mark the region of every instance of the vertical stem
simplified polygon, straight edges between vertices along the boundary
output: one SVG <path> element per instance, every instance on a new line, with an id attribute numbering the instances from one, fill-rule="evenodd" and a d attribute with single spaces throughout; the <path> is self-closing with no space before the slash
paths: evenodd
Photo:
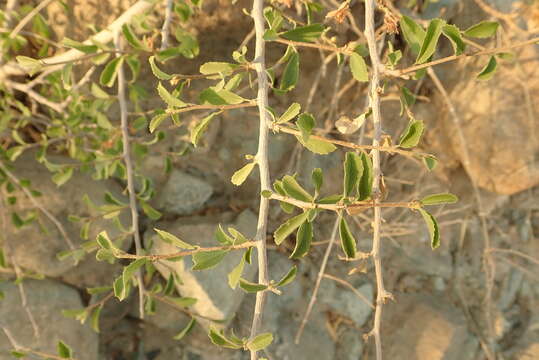
<path id="1" fill-rule="evenodd" d="M 165 17 L 163 25 L 161 31 L 161 43 L 160 50 L 164 50 L 167 48 L 169 35 L 170 30 L 169 30 L 172 17 L 173 0 L 166 0 L 166 4 Z"/>
<path id="2" fill-rule="evenodd" d="M 131 230 L 134 235 L 136 254 L 140 256 L 142 247 L 139 228 L 138 213 L 135 189 L 133 165 L 130 153 L 130 141 L 127 111 L 127 106 L 125 90 L 125 78 L 123 65 L 120 65 L 117 76 L 118 86 L 118 99 L 120 107 L 121 126 L 123 145 L 123 156 L 126 168 L 127 178 L 127 187 L 129 199 L 129 205 L 131 212 Z M 144 287 L 141 270 L 139 269 L 136 275 L 139 291 L 139 307 L 140 317 L 144 319 Z M 120 52 L 121 48 L 120 37 L 120 31 L 116 31 L 114 35 L 114 41 L 117 52 L 116 57 L 121 56 Z"/>
<path id="3" fill-rule="evenodd" d="M 373 121 L 374 131 L 372 156 L 373 166 L 373 187 L 372 196 L 374 204 L 373 238 L 372 249 L 372 255 L 375 267 L 377 290 L 376 306 L 373 329 L 370 334 L 374 336 L 376 349 L 376 360 L 382 360 L 382 351 L 380 331 L 383 305 L 386 297 L 391 296 L 386 291 L 384 287 L 380 251 L 381 243 L 380 239 L 381 217 L 381 208 L 375 205 L 380 201 L 380 178 L 381 174 L 380 161 L 380 153 L 379 149 L 381 137 L 381 121 L 379 89 L 379 75 L 380 61 L 377 48 L 374 25 L 375 4 L 375 0 L 365 0 L 365 35 L 367 39 L 372 67 L 372 75 L 370 85 L 370 104 L 373 114 Z"/>
<path id="4" fill-rule="evenodd" d="M 269 133 L 267 112 L 268 100 L 268 87 L 267 78 L 265 70 L 265 42 L 263 38 L 264 31 L 263 0 L 253 0 L 252 17 L 254 21 L 256 42 L 254 64 L 257 75 L 258 87 L 257 101 L 260 121 L 259 128 L 259 140 L 256 158 L 258 164 L 260 176 L 261 191 L 270 189 L 270 179 L 268 157 L 268 139 Z M 261 284 L 269 284 L 268 272 L 266 242 L 266 238 L 269 204 L 269 200 L 261 195 L 260 200 L 259 213 L 256 236 L 259 278 L 258 281 Z M 263 310 L 266 292 L 257 292 L 256 301 L 251 329 L 251 338 L 256 336 L 261 326 Z M 251 360 L 257 360 L 257 351 L 251 351 Z"/>

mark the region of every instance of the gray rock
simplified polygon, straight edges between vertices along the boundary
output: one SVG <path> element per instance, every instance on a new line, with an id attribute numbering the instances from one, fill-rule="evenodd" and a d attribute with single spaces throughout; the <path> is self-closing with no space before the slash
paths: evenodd
<path id="1" fill-rule="evenodd" d="M 335 359 L 348 360 L 356 360 L 360 359 L 364 349 L 364 341 L 362 337 L 362 334 L 355 329 L 351 328 L 346 328 L 343 334 L 339 334 L 337 346 Z"/>
<path id="2" fill-rule="evenodd" d="M 20 180 L 27 179 L 31 181 L 31 188 L 40 191 L 42 195 L 35 199 L 42 205 L 63 225 L 71 242 L 76 246 L 80 245 L 83 241 L 80 237 L 80 223 L 68 222 L 67 215 L 74 215 L 95 217 L 91 225 L 88 238 L 93 240 L 100 231 L 106 230 L 111 238 L 118 236 L 120 232 L 111 220 L 103 219 L 96 209 L 89 209 L 82 199 L 85 194 L 98 206 L 104 204 L 104 196 L 107 191 L 117 198 L 123 201 L 120 186 L 112 181 L 95 181 L 89 175 L 75 172 L 70 180 L 59 188 L 51 179 L 52 175 L 45 166 L 36 162 L 31 153 L 26 153 L 17 160 L 13 172 Z M 15 211 L 22 216 L 31 211 L 36 210 L 39 220 L 17 229 L 10 221 L 6 222 L 6 251 L 10 253 L 16 263 L 23 268 L 52 277 L 60 276 L 75 266 L 71 258 L 60 262 L 57 258 L 57 253 L 69 249 L 66 241 L 52 222 L 40 212 L 22 191 L 16 191 L 17 202 L 12 208 L 0 207 L 0 214 L 6 218 L 10 218 L 10 212 Z M 47 156 L 52 163 L 67 163 L 72 162 L 69 158 L 57 156 Z M 129 223 L 129 215 L 126 211 L 119 216 L 123 224 Z M 91 255 L 88 259 L 92 267 L 100 267 Z M 87 283 L 88 285 L 100 282 L 96 280 Z M 104 275 L 108 282 L 108 277 Z"/>
<path id="3" fill-rule="evenodd" d="M 33 314 L 39 330 L 39 338 L 35 337 L 31 323 L 23 306 L 17 286 L 12 283 L 0 283 L 0 290 L 4 293 L 5 297 L 0 304 L 0 326 L 8 329 L 19 346 L 52 354 L 57 354 L 56 350 L 57 342 L 61 340 L 72 348 L 77 359 L 84 360 L 98 360 L 98 336 L 89 326 L 80 324 L 77 320 L 65 318 L 60 311 L 67 309 L 79 309 L 83 307 L 77 291 L 65 285 L 49 280 L 25 280 L 24 284 L 29 310 Z M 12 347 L 4 333 L 0 331 L 0 360 L 14 359 L 8 352 Z"/>
<path id="4" fill-rule="evenodd" d="M 239 288 L 233 290 L 229 287 L 227 275 L 239 262 L 244 251 L 230 251 L 217 267 L 200 271 L 192 271 L 193 262 L 191 257 L 185 257 L 181 260 L 175 262 L 165 261 L 155 264 L 159 272 L 167 279 L 170 274 L 171 270 L 176 272 L 183 283 L 175 285 L 178 291 L 182 296 L 198 298 L 197 303 L 192 307 L 195 312 L 214 319 L 232 319 L 244 295 L 244 291 Z M 163 223 L 157 224 L 156 228 L 170 232 L 187 242 L 203 247 L 219 245 L 213 236 L 219 223 L 214 222 L 192 225 L 179 225 L 171 223 Z M 247 237 L 253 237 L 256 231 L 257 218 L 249 209 L 240 214 L 233 224 L 223 224 L 224 229 L 231 225 Z M 146 245 L 151 238 L 153 246 L 150 252 L 158 254 L 171 253 L 178 251 L 175 247 L 160 240 L 158 236 L 152 231 L 148 231 L 145 235 Z M 242 278 L 252 281 L 256 271 L 256 266 L 246 264 Z"/>
<path id="5" fill-rule="evenodd" d="M 327 304 L 330 307 L 336 312 L 350 318 L 360 327 L 364 325 L 370 317 L 373 309 L 364 301 L 358 297 L 355 293 L 348 289 L 340 289 L 335 295 L 333 299 L 324 298 L 324 300 Z M 357 288 L 357 291 L 362 294 L 364 298 L 372 304 L 374 295 L 373 291 L 373 287 L 370 283 L 366 283 Z M 324 279 L 324 281 L 331 281 L 333 280 L 328 280 Z"/>
<path id="6" fill-rule="evenodd" d="M 158 203 L 158 207 L 168 213 L 179 215 L 185 215 L 190 214 L 202 208 L 205 202 L 211 197 L 213 190 L 210 184 L 202 180 L 178 170 L 173 170 L 164 188 L 159 192 Z"/>

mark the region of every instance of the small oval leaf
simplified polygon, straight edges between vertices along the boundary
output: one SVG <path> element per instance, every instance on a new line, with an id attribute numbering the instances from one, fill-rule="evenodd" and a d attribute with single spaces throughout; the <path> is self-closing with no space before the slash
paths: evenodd
<path id="1" fill-rule="evenodd" d="M 344 217 L 341 218 L 339 225 L 339 231 L 341 243 L 341 247 L 348 258 L 354 258 L 356 253 L 356 241 L 352 234 Z"/>

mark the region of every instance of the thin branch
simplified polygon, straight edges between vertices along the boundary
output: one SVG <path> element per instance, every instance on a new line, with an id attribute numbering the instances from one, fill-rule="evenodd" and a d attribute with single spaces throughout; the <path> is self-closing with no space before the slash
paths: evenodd
<path id="1" fill-rule="evenodd" d="M 253 62 L 257 75 L 258 88 L 257 99 L 259 118 L 259 129 L 258 148 L 256 156 L 259 169 L 261 192 L 270 189 L 269 156 L 268 157 L 269 135 L 269 121 L 267 112 L 268 104 L 268 81 L 266 72 L 265 55 L 265 41 L 263 37 L 265 30 L 265 19 L 263 14 L 264 4 L 264 0 L 253 0 L 253 7 L 251 15 L 254 21 L 255 33 L 255 54 Z M 269 283 L 266 242 L 269 208 L 269 200 L 263 196 L 260 196 L 260 201 L 257 225 L 257 232 L 255 238 L 257 245 L 258 271 L 258 282 L 265 285 Z M 250 334 L 251 339 L 256 336 L 261 328 L 266 292 L 262 291 L 257 293 L 255 306 Z M 250 350 L 250 356 L 251 360 L 258 360 L 257 350 Z"/>
<path id="2" fill-rule="evenodd" d="M 334 211 L 338 212 L 344 210 L 351 215 L 352 215 L 369 208 L 402 208 L 417 209 L 421 207 L 419 201 L 401 202 L 385 202 L 363 201 L 359 201 L 348 204 L 344 204 L 340 203 L 336 204 L 323 204 L 312 202 L 306 202 L 282 195 L 273 192 L 268 198 L 275 200 L 282 201 L 303 209 L 320 209 Z"/>
<path id="3" fill-rule="evenodd" d="M 429 62 L 422 64 L 412 66 L 404 69 L 396 70 L 390 70 L 384 69 L 384 75 L 399 77 L 406 74 L 437 65 L 454 61 L 461 59 L 488 55 L 492 55 L 505 52 L 530 45 L 534 44 L 539 43 L 539 37 L 538 37 L 522 42 L 512 44 L 507 46 L 499 47 L 491 49 L 487 49 L 470 54 L 453 55 Z"/>
<path id="4" fill-rule="evenodd" d="M 115 258 L 134 259 L 139 259 L 144 258 L 150 261 L 157 261 L 186 256 L 190 256 L 198 253 L 218 251 L 227 250 L 231 250 L 244 249 L 253 247 L 257 246 L 256 241 L 248 241 L 237 245 L 219 246 L 198 248 L 187 250 L 179 251 L 174 253 L 166 254 L 160 254 L 138 255 L 131 254 L 122 252 L 114 253 Z"/>
<path id="5" fill-rule="evenodd" d="M 17 177 L 10 171 L 7 168 L 1 161 L 0 164 L 0 170 L 6 174 L 10 179 L 13 182 L 21 189 L 28 198 L 32 204 L 44 214 L 56 227 L 64 239 L 70 249 L 74 251 L 75 247 L 73 243 L 67 234 L 66 230 L 57 218 L 50 212 L 39 202 L 36 199 L 27 188 L 22 185 Z"/>
<path id="6" fill-rule="evenodd" d="M 380 70 L 381 66 L 376 42 L 374 17 L 376 5 L 376 0 L 365 0 L 365 35 L 367 39 L 372 67 L 372 72 L 370 84 L 370 108 L 372 109 L 373 125 L 374 129 L 373 146 L 378 147 L 380 146 L 382 131 L 382 121 L 380 107 Z M 370 334 L 374 336 L 376 349 L 376 360 L 382 360 L 381 327 L 381 322 L 383 306 L 386 299 L 393 296 L 385 290 L 383 279 L 381 257 L 380 253 L 381 243 L 381 207 L 375 206 L 374 210 L 372 251 L 371 251 L 375 269 L 377 287 L 376 308 L 374 318 L 374 324 Z M 381 173 L 380 158 L 380 150 L 376 148 L 372 149 L 373 173 L 373 183 L 372 194 L 373 202 L 376 206 L 381 197 L 380 184 Z"/>
<path id="7" fill-rule="evenodd" d="M 539 266 L 539 259 L 537 259 L 524 253 L 523 252 L 512 249 L 492 248 L 488 249 L 489 252 L 500 253 L 505 253 L 517 256 L 527 260 Z"/>
<path id="8" fill-rule="evenodd" d="M 474 195 L 477 205 L 481 227 L 482 235 L 484 243 L 483 256 L 483 267 L 485 272 L 487 287 L 485 298 L 485 307 L 489 346 L 489 351 L 485 353 L 489 359 L 492 360 L 496 359 L 495 347 L 493 343 L 495 338 L 494 333 L 494 325 L 492 317 L 492 294 L 494 283 L 495 264 L 490 250 L 491 246 L 490 236 L 488 232 L 486 214 L 484 210 L 481 196 L 478 187 L 475 182 L 471 180 Z M 462 122 L 445 88 L 432 68 L 428 68 L 427 73 L 441 94 L 450 112 L 458 138 L 462 148 L 463 162 L 464 168 L 468 171 L 471 161 L 470 162 L 469 148 L 465 137 L 462 131 Z"/>
<path id="9" fill-rule="evenodd" d="M 167 48 L 168 44 L 169 33 L 171 20 L 172 20 L 172 16 L 173 12 L 172 13 L 173 5 L 173 0 L 165 0 L 166 4 L 165 17 L 161 31 L 161 43 L 160 50 L 164 50 Z"/>
<path id="10" fill-rule="evenodd" d="M 130 143 L 126 96 L 125 91 L 125 78 L 123 65 L 119 65 L 117 78 L 118 84 L 118 99 L 120 107 L 120 112 L 123 148 L 123 155 L 126 168 L 127 188 L 129 199 L 129 205 L 131 212 L 131 231 L 133 231 L 136 255 L 140 255 L 142 251 L 142 244 L 140 235 L 138 215 L 133 166 L 130 151 Z M 141 319 L 144 319 L 144 285 L 140 268 L 137 272 L 136 277 L 139 289 L 139 310 Z M 115 33 L 114 41 L 116 50 L 121 50 L 120 35 L 119 31 Z M 121 56 L 117 53 L 117 57 Z"/>
<path id="11" fill-rule="evenodd" d="M 27 85 L 14 82 L 10 81 L 6 81 L 5 83 L 7 87 L 10 87 L 14 89 L 25 93 L 31 98 L 39 103 L 46 106 L 50 108 L 58 113 L 62 113 L 63 109 L 62 104 L 56 103 L 49 100 L 45 97 L 34 91 L 32 88 Z"/>
<path id="12" fill-rule="evenodd" d="M 330 279 L 343 285 L 350 289 L 356 296 L 367 305 L 374 310 L 375 306 L 360 292 L 351 284 L 343 279 L 337 277 L 329 274 L 323 274 L 324 279 L 325 278 Z"/>
<path id="13" fill-rule="evenodd" d="M 256 100 L 250 101 L 238 104 L 220 105 L 213 105 L 209 104 L 199 105 L 192 105 L 184 108 L 178 109 L 167 109 L 166 112 L 170 114 L 174 114 L 187 112 L 197 110 L 226 110 L 242 108 L 251 107 L 256 107 L 257 105 Z"/>
<path id="14" fill-rule="evenodd" d="M 341 47 L 341 48 L 333 46 L 314 43 L 301 42 L 289 40 L 279 38 L 271 41 L 275 42 L 296 47 L 305 47 L 317 49 L 324 51 L 328 51 L 336 53 L 340 53 L 350 55 L 353 51 L 346 47 Z"/>
<path id="15" fill-rule="evenodd" d="M 211 318 L 201 314 L 195 313 L 183 307 L 182 307 L 170 300 L 166 297 L 151 293 L 147 294 L 155 299 L 172 307 L 192 317 L 196 317 L 215 322 L 221 322 L 226 319 L 217 319 Z"/>
<path id="16" fill-rule="evenodd" d="M 22 346 L 17 343 L 12 334 L 6 327 L 2 327 L 2 331 L 3 330 L 11 345 L 15 350 L 25 353 L 36 355 L 43 358 L 47 359 L 62 360 L 66 360 L 66 358 L 52 354 L 45 353 L 40 351 L 33 350 Z M 77 359 L 71 357 L 67 360 L 75 360 Z"/>
<path id="17" fill-rule="evenodd" d="M 341 140 L 327 138 L 322 136 L 314 135 L 309 135 L 314 139 L 348 148 L 359 150 L 376 150 L 390 153 L 394 153 L 406 156 L 407 157 L 419 157 L 432 156 L 431 154 L 415 151 L 405 150 L 401 149 L 397 146 L 361 145 Z M 300 131 L 287 126 L 285 126 L 278 124 L 273 123 L 269 125 L 271 129 L 278 132 L 282 132 L 297 136 L 302 136 Z"/>
<path id="18" fill-rule="evenodd" d="M 54 0 L 44 0 L 29 12 L 16 26 L 11 32 L 9 35 L 9 39 L 14 39 L 27 23 L 44 8 L 49 5 L 52 1 L 56 1 Z"/>
<path id="19" fill-rule="evenodd" d="M 109 43 L 113 38 L 115 33 L 121 30 L 122 25 L 131 21 L 133 17 L 148 10 L 154 6 L 154 2 L 143 0 L 139 0 L 128 9 L 105 29 L 83 42 L 86 44 L 91 45 L 93 41 L 100 43 Z M 77 60 L 86 55 L 82 52 L 76 49 L 72 49 L 67 52 L 44 59 L 42 61 L 54 63 L 57 62 L 63 63 Z M 12 61 L 0 67 L 0 82 L 11 76 L 22 76 L 26 74 L 25 70 L 18 65 L 17 63 Z M 63 67 L 61 65 L 57 65 L 52 68 L 55 69 L 59 69 Z"/>
<path id="20" fill-rule="evenodd" d="M 325 252 L 316 281 L 307 309 L 303 317 L 295 337 L 295 344 L 299 344 L 302 334 L 314 305 L 316 301 L 322 278 L 323 278 L 324 274 L 332 248 L 337 236 L 338 225 L 340 220 L 341 215 L 339 214 L 334 224 L 330 240 Z"/>

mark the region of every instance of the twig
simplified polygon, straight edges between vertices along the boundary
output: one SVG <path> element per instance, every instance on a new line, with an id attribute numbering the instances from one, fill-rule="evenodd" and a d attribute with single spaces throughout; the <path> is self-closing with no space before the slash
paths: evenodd
<path id="1" fill-rule="evenodd" d="M 14 39 L 18 34 L 31 19 L 50 3 L 55 0 L 44 0 L 29 12 L 16 26 L 11 32 L 9 35 L 9 39 Z"/>
<path id="2" fill-rule="evenodd" d="M 282 195 L 273 192 L 268 198 L 275 200 L 282 201 L 303 209 L 320 209 L 334 211 L 338 212 L 344 210 L 353 215 L 365 209 L 372 208 L 402 208 L 417 209 L 421 207 L 420 203 L 418 201 L 402 202 L 376 202 L 368 200 L 369 201 L 359 201 L 348 204 L 344 204 L 340 203 L 336 204 L 322 204 L 311 202 L 306 202 Z"/>
<path id="3" fill-rule="evenodd" d="M 253 7 L 251 15 L 254 21 L 255 33 L 255 54 L 253 62 L 257 75 L 258 88 L 257 99 L 259 118 L 259 129 L 258 148 L 256 156 L 259 169 L 261 191 L 270 189 L 270 179 L 268 154 L 269 136 L 269 124 L 267 112 L 268 105 L 268 81 L 266 73 L 265 56 L 265 41 L 263 37 L 265 30 L 265 21 L 263 13 L 264 5 L 264 0 L 253 0 Z M 261 284 L 269 284 L 266 242 L 266 237 L 269 209 L 269 199 L 261 196 L 260 201 L 256 235 L 255 240 L 257 244 L 258 272 L 258 282 Z M 255 306 L 250 334 L 252 339 L 258 334 L 262 321 L 266 292 L 262 291 L 257 293 Z M 258 360 L 257 350 L 250 350 L 250 356 L 251 360 Z"/>
<path id="4" fill-rule="evenodd" d="M 483 208 L 481 195 L 475 182 L 472 179 L 471 181 L 478 210 L 484 244 L 483 257 L 483 266 L 485 273 L 487 285 L 485 300 L 486 317 L 489 345 L 489 351 L 486 355 L 490 360 L 494 360 L 496 356 L 493 342 L 495 337 L 494 334 L 494 324 L 492 318 L 492 295 L 495 267 L 495 263 L 492 257 L 490 249 L 490 239 L 486 219 L 486 215 Z M 428 68 L 427 72 L 437 88 L 440 92 L 451 114 L 459 141 L 462 147 L 463 161 L 463 165 L 467 171 L 470 165 L 470 157 L 467 142 L 461 129 L 462 127 L 460 117 L 443 85 L 432 68 Z"/>
<path id="5" fill-rule="evenodd" d="M 2 327 L 2 331 L 3 330 L 11 345 L 15 350 L 22 352 L 36 355 L 46 359 L 62 360 L 66 360 L 66 358 L 52 354 L 50 354 L 30 349 L 22 346 L 17 343 L 14 338 L 10 331 L 5 327 Z M 71 357 L 67 360 L 75 360 L 77 359 Z"/>
<path id="6" fill-rule="evenodd" d="M 165 17 L 161 31 L 161 43 L 160 50 L 164 50 L 168 47 L 169 30 L 172 17 L 173 0 L 165 0 L 166 4 Z"/>
<path id="7" fill-rule="evenodd" d="M 138 214 L 135 187 L 133 166 L 130 151 L 130 143 L 126 96 L 125 95 L 125 78 L 123 65 L 120 65 L 118 71 L 118 99 L 120 107 L 120 112 L 123 147 L 123 155 L 126 168 L 127 188 L 129 199 L 129 205 L 131 212 L 131 231 L 133 232 L 136 254 L 140 256 L 142 249 L 142 245 L 140 237 Z M 144 285 L 140 268 L 137 272 L 136 277 L 139 289 L 139 310 L 141 319 L 144 319 Z M 121 50 L 120 35 L 119 30 L 114 37 L 115 49 Z M 121 56 L 117 53 L 117 57 Z"/>
<path id="8" fill-rule="evenodd" d="M 257 246 L 256 241 L 249 241 L 236 245 L 222 246 L 206 247 L 180 251 L 174 253 L 166 254 L 135 255 L 133 254 L 118 252 L 113 255 L 117 258 L 134 259 L 139 259 L 144 258 L 150 261 L 154 261 L 163 260 L 185 256 L 190 256 L 197 253 L 218 251 L 225 250 L 230 250 L 243 249 Z"/>
<path id="9" fill-rule="evenodd" d="M 334 224 L 331 237 L 323 258 L 313 291 L 306 311 L 303 317 L 295 337 L 295 344 L 299 344 L 302 334 L 314 305 L 316 301 L 322 278 L 323 278 L 324 274 L 332 248 L 337 236 L 338 225 L 341 217 L 340 213 Z"/>
<path id="10" fill-rule="evenodd" d="M 378 53 L 375 32 L 374 16 L 376 5 L 376 0 L 365 0 L 365 35 L 367 39 L 372 67 L 372 72 L 370 84 L 370 108 L 372 109 L 373 125 L 374 129 L 373 146 L 376 147 L 380 146 L 381 137 L 382 133 L 380 103 L 380 61 Z M 383 279 L 380 250 L 381 244 L 381 207 L 375 205 L 374 210 L 372 251 L 371 252 L 375 268 L 377 288 L 376 307 L 373 327 L 370 333 L 375 338 L 376 356 L 376 360 L 382 360 L 381 327 L 381 322 L 383 306 L 386 299 L 393 296 L 385 290 Z M 373 203 L 377 205 L 381 197 L 380 186 L 381 169 L 380 166 L 380 150 L 376 148 L 371 151 L 373 164 L 373 183 L 372 193 Z"/>
<path id="11" fill-rule="evenodd" d="M 139 0 L 128 9 L 105 29 L 83 42 L 86 44 L 92 44 L 92 40 L 98 43 L 107 43 L 111 41 L 117 31 L 120 31 L 122 26 L 126 23 L 130 22 L 133 17 L 148 10 L 149 9 L 154 6 L 154 2 L 143 0 Z M 25 75 L 27 73 L 15 62 L 10 62 L 0 67 L 0 82 L 11 76 Z M 84 53 L 75 49 L 71 49 L 65 53 L 44 59 L 45 62 L 61 62 L 63 63 L 76 60 L 86 55 Z M 60 69 L 62 65 L 56 65 L 54 69 Z"/>
<path id="12" fill-rule="evenodd" d="M 42 104 L 50 108 L 58 113 L 63 113 L 63 108 L 61 104 L 53 102 L 36 92 L 30 87 L 27 85 L 14 82 L 10 81 L 5 81 L 5 85 L 19 91 L 26 93 L 29 97 Z"/>
<path id="13" fill-rule="evenodd" d="M 328 51 L 332 52 L 345 54 L 350 55 L 353 51 L 345 47 L 340 48 L 335 46 L 313 43 L 301 42 L 289 40 L 279 38 L 271 41 L 291 46 L 301 47 L 305 47 L 317 49 L 324 51 Z"/>
<path id="14" fill-rule="evenodd" d="M 513 255 L 518 256 L 531 262 L 539 266 L 539 260 L 522 252 L 512 249 L 491 248 L 487 250 L 490 252 L 499 253 L 505 253 Z"/>
<path id="15" fill-rule="evenodd" d="M 156 294 L 150 293 L 148 295 L 155 299 L 172 307 L 192 317 L 198 317 L 207 320 L 215 322 L 221 322 L 225 319 L 217 319 L 211 318 L 201 314 L 195 313 L 185 308 L 180 306 L 167 298 Z"/>
<path id="16" fill-rule="evenodd" d="M 453 55 L 429 62 L 422 64 L 412 66 L 404 69 L 396 70 L 390 70 L 384 69 L 384 75 L 399 77 L 406 74 L 437 65 L 461 59 L 479 56 L 492 55 L 509 51 L 514 49 L 523 47 L 534 44 L 539 42 L 539 37 L 538 37 L 522 42 L 512 44 L 507 46 L 499 47 L 491 49 L 487 49 L 470 54 Z"/>
<path id="17" fill-rule="evenodd" d="M 10 179 L 13 182 L 20 188 L 36 208 L 40 210 L 56 227 L 61 234 L 70 249 L 74 251 L 75 247 L 73 243 L 67 234 L 66 230 L 57 218 L 50 212 L 39 202 L 35 198 L 27 188 L 22 185 L 17 177 L 10 171 L 7 168 L 1 161 L 0 164 L 0 170 L 6 174 Z"/>
<path id="18" fill-rule="evenodd" d="M 329 274 L 323 274 L 323 277 L 330 279 L 343 285 L 347 287 L 357 295 L 360 300 L 367 304 L 370 308 L 375 309 L 375 306 L 360 292 L 351 284 L 345 280 Z"/>
<path id="19" fill-rule="evenodd" d="M 179 109 L 167 109 L 166 112 L 170 114 L 174 114 L 187 112 L 197 110 L 226 110 L 242 108 L 251 107 L 256 107 L 257 105 L 256 101 L 254 100 L 238 104 L 220 105 L 213 105 L 209 104 L 199 105 L 194 105 Z"/>
<path id="20" fill-rule="evenodd" d="M 405 150 L 401 149 L 397 146 L 364 145 L 361 145 L 341 140 L 327 138 L 322 136 L 314 135 L 309 135 L 314 139 L 348 148 L 359 150 L 375 150 L 391 153 L 395 153 L 409 157 L 418 157 L 432 156 L 431 154 L 415 151 Z M 300 131 L 289 127 L 278 124 L 273 123 L 270 124 L 270 128 L 275 131 L 282 132 L 297 136 L 302 136 Z"/>

